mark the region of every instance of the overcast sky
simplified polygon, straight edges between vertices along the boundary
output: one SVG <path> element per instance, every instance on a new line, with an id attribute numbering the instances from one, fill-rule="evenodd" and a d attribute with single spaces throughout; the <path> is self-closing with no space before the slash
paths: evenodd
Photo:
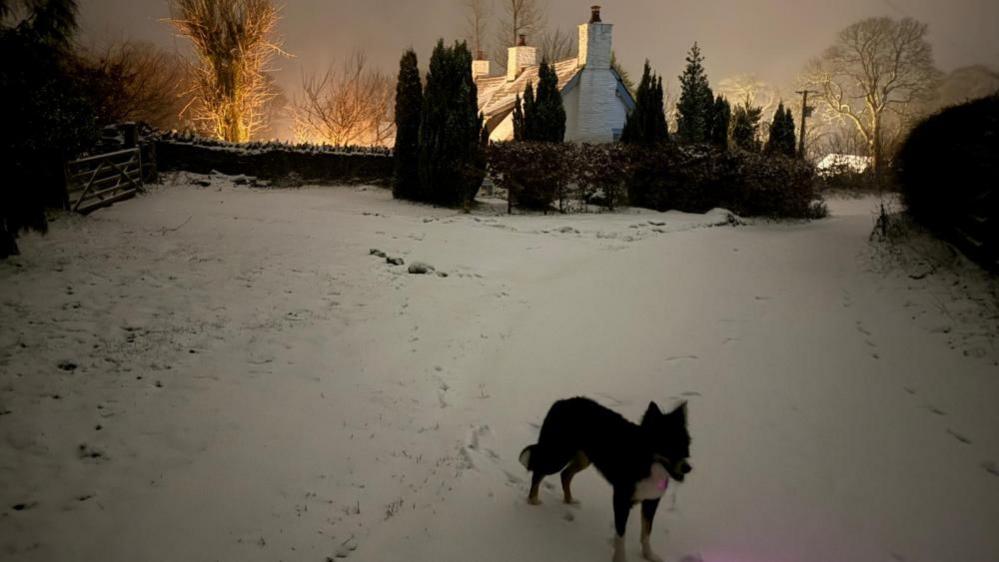
<path id="1" fill-rule="evenodd" d="M 634 76 L 640 73 L 643 60 L 647 58 L 675 89 L 686 51 L 697 40 L 706 56 L 706 68 L 713 84 L 728 76 L 751 72 L 783 89 L 790 85 L 803 64 L 831 43 L 837 31 L 855 21 L 872 16 L 910 16 L 928 23 L 938 66 L 944 70 L 980 63 L 999 69 L 999 0 L 603 0 L 603 21 L 614 24 L 614 48 L 620 60 Z M 439 36 L 448 40 L 463 37 L 465 24 L 460 0 L 284 0 L 279 31 L 286 49 L 296 57 L 277 61 L 279 83 L 292 93 L 300 86 L 302 71 L 316 70 L 357 48 L 366 51 L 371 62 L 394 74 L 402 51 L 411 46 L 417 50 L 424 71 L 430 49 Z M 91 43 L 123 38 L 151 41 L 172 49 L 186 47 L 161 20 L 168 15 L 168 0 L 79 0 L 84 43 Z M 576 25 L 588 20 L 590 0 L 547 0 L 549 27 L 559 27 L 575 35 Z M 494 0 L 496 13 L 502 0 Z"/>

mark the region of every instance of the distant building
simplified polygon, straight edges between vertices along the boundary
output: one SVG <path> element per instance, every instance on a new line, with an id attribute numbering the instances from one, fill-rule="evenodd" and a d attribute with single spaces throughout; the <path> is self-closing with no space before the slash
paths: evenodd
<path id="1" fill-rule="evenodd" d="M 832 153 L 826 155 L 815 164 L 819 175 L 834 175 L 844 172 L 861 173 L 865 172 L 871 167 L 873 160 L 871 157 L 846 154 L 838 154 Z"/>
<path id="2" fill-rule="evenodd" d="M 628 113 L 635 108 L 635 101 L 617 72 L 611 68 L 612 36 L 613 25 L 601 21 L 599 6 L 592 6 L 590 21 L 579 26 L 579 56 L 555 62 L 554 66 L 566 114 L 566 141 L 597 143 L 613 142 L 619 139 Z M 505 75 L 490 76 L 490 60 L 473 60 L 473 77 L 477 85 L 479 111 L 484 115 L 491 141 L 513 140 L 512 113 L 517 93 L 522 96 L 528 83 L 537 87 L 539 67 L 536 48 L 526 44 L 526 37 L 521 36 L 519 44 L 508 49 L 508 61 Z"/>

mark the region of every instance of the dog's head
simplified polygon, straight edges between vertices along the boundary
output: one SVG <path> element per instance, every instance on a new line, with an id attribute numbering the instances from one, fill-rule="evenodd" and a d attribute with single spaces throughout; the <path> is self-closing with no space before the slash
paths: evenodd
<path id="1" fill-rule="evenodd" d="M 689 455 L 690 438 L 687 428 L 686 402 L 685 401 L 668 413 L 663 413 L 654 402 L 650 403 L 643 417 L 641 426 L 643 430 L 647 431 L 654 448 L 654 452 L 661 460 L 667 471 L 674 480 L 682 482 L 688 473 L 692 472 L 692 467 L 688 461 Z"/>

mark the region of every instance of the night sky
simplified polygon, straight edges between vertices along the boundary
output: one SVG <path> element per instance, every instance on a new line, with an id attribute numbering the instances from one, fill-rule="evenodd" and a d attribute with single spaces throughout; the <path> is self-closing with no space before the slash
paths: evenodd
<path id="1" fill-rule="evenodd" d="M 603 0 L 605 22 L 614 23 L 615 50 L 627 70 L 637 76 L 646 57 L 676 90 L 676 76 L 681 72 L 686 51 L 695 40 L 699 42 L 706 57 L 706 67 L 712 83 L 737 74 L 752 73 L 786 90 L 807 59 L 817 55 L 832 42 L 837 31 L 857 20 L 872 16 L 910 16 L 928 23 L 938 65 L 943 71 L 977 63 L 999 68 L 999 1 L 989 0 Z M 299 88 L 302 71 L 317 70 L 355 49 L 365 50 L 371 63 L 395 74 L 402 50 L 413 45 L 419 54 L 422 69 L 436 38 L 460 38 L 464 32 L 464 13 L 459 0 L 361 0 L 286 0 L 279 29 L 286 49 L 296 58 L 277 60 L 278 82 L 292 94 Z M 169 48 L 187 48 L 162 19 L 168 16 L 168 0 L 80 0 L 84 45 L 124 38 L 151 41 Z M 590 0 L 548 0 L 548 27 L 559 27 L 575 35 L 575 26 L 588 19 Z"/>

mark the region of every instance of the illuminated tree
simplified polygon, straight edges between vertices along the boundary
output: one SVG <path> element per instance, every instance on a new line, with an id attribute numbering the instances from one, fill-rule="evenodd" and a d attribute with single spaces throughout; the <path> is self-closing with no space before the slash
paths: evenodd
<path id="1" fill-rule="evenodd" d="M 910 18 L 898 20 L 882 17 L 862 20 L 841 31 L 835 43 L 807 67 L 804 80 L 808 86 L 819 91 L 816 100 L 852 124 L 864 139 L 876 173 L 882 171 L 887 142 L 886 125 L 894 119 L 895 123 L 909 121 L 908 112 L 933 96 L 940 74 L 933 64 L 932 48 L 926 39 L 927 25 Z"/>
<path id="2" fill-rule="evenodd" d="M 275 53 L 281 53 L 280 44 L 272 37 L 279 18 L 278 10 L 270 0 L 171 0 L 171 23 L 179 34 L 191 40 L 196 56 L 192 68 L 193 78 L 188 109 L 203 132 L 216 138 L 232 142 L 250 141 L 264 125 L 267 117 L 262 109 L 267 101 L 275 95 L 266 78 L 267 65 Z"/>
<path id="3" fill-rule="evenodd" d="M 391 79 L 382 73 L 368 68 L 365 56 L 360 51 L 345 60 L 339 67 L 333 63 L 321 76 L 315 74 L 303 76 L 302 95 L 294 104 L 296 137 L 302 141 L 326 143 L 338 146 L 356 145 L 373 146 L 384 146 L 389 142 L 394 131 L 392 111 L 393 97 L 393 85 Z"/>

